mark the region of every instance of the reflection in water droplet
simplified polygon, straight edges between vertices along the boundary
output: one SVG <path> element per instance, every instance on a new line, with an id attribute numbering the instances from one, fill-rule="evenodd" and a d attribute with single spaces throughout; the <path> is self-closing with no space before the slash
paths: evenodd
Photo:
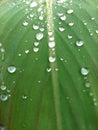
<path id="1" fill-rule="evenodd" d="M 3 101 L 7 101 L 8 97 L 9 96 L 5 94 L 1 94 L 0 96 L 0 100 Z"/>
<path id="2" fill-rule="evenodd" d="M 7 70 L 8 70 L 9 73 L 14 73 L 16 71 L 16 67 L 14 66 L 9 66 Z"/>
<path id="3" fill-rule="evenodd" d="M 52 56 L 49 57 L 49 62 L 53 63 L 54 61 L 55 63 L 56 58 Z"/>
<path id="4" fill-rule="evenodd" d="M 28 22 L 26 21 L 24 22 L 23 23 L 24 26 L 28 26 Z"/>
<path id="5" fill-rule="evenodd" d="M 76 44 L 77 46 L 81 46 L 85 43 L 82 41 L 76 41 Z"/>
<path id="6" fill-rule="evenodd" d="M 30 4 L 30 8 L 31 6 L 32 8 L 37 6 L 38 5 L 37 2 L 33 2 Z"/>
<path id="7" fill-rule="evenodd" d="M 73 9 L 71 9 L 67 10 L 68 15 L 69 14 L 72 14 L 73 13 Z"/>
<path id="8" fill-rule="evenodd" d="M 81 74 L 85 76 L 88 75 L 89 72 L 88 69 L 83 67 L 82 69 L 81 67 Z"/>
<path id="9" fill-rule="evenodd" d="M 36 35 L 36 39 L 39 40 L 41 40 L 43 37 L 44 36 L 43 33 L 37 33 Z"/>
<path id="10" fill-rule="evenodd" d="M 68 35 L 68 39 L 72 39 L 72 35 Z"/>

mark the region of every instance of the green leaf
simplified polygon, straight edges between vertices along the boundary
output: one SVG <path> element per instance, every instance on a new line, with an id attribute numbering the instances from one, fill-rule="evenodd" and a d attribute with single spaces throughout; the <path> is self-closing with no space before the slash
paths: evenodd
<path id="1" fill-rule="evenodd" d="M 24 0 L 9 0 L 3 1 L 0 1 L 0 130 L 98 130 L 98 1 L 96 0 L 73 0 L 75 1 L 69 0 Z"/>

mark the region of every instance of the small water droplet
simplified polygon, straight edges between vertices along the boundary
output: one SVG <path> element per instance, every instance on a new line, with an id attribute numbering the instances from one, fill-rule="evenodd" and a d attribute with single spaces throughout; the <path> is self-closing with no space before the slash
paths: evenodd
<path id="1" fill-rule="evenodd" d="M 25 53 L 28 54 L 29 52 L 29 50 L 25 50 Z"/>
<path id="2" fill-rule="evenodd" d="M 35 47 L 33 49 L 34 52 L 38 52 L 39 50 L 39 48 Z"/>
<path id="3" fill-rule="evenodd" d="M 50 42 L 51 41 L 54 41 L 54 37 L 52 36 L 53 37 L 49 37 Z"/>
<path id="4" fill-rule="evenodd" d="M 68 35 L 68 39 L 72 39 L 72 35 Z"/>
<path id="5" fill-rule="evenodd" d="M 90 87 L 90 83 L 88 82 L 86 82 L 85 85 L 85 87 L 89 88 Z"/>
<path id="6" fill-rule="evenodd" d="M 39 42 L 34 42 L 34 45 L 37 46 L 39 45 Z"/>
<path id="7" fill-rule="evenodd" d="M 24 95 L 23 94 L 22 99 L 26 100 L 28 98 L 26 97 L 28 96 Z"/>
<path id="8" fill-rule="evenodd" d="M 56 42 L 52 41 L 48 43 L 48 46 L 51 48 L 55 47 L 55 43 Z"/>
<path id="9" fill-rule="evenodd" d="M 93 96 L 93 93 L 91 92 L 88 94 L 91 96 Z"/>
<path id="10" fill-rule="evenodd" d="M 94 31 L 98 34 L 98 30 Z"/>
<path id="11" fill-rule="evenodd" d="M 46 29 L 43 28 L 38 29 L 42 32 Z"/>
<path id="12" fill-rule="evenodd" d="M 2 48 L 0 50 L 3 54 L 5 51 L 5 50 L 6 49 Z"/>
<path id="13" fill-rule="evenodd" d="M 8 97 L 9 96 L 5 94 L 1 94 L 0 97 L 1 101 L 7 101 Z"/>
<path id="14" fill-rule="evenodd" d="M 92 16 L 91 20 L 95 20 L 94 16 L 93 18 Z"/>
<path id="15" fill-rule="evenodd" d="M 59 27 L 59 31 L 63 32 L 64 30 L 65 32 L 65 28 L 63 27 Z"/>
<path id="16" fill-rule="evenodd" d="M 52 56 L 49 57 L 49 62 L 53 63 L 54 61 L 55 63 L 56 58 Z"/>
<path id="17" fill-rule="evenodd" d="M 34 14 L 30 14 L 30 17 L 33 18 L 34 16 Z"/>
<path id="18" fill-rule="evenodd" d="M 14 73 L 16 71 L 16 67 L 14 66 L 9 66 L 7 70 L 8 70 L 9 73 Z"/>
<path id="19" fill-rule="evenodd" d="M 43 33 L 37 33 L 36 35 L 36 39 L 39 40 L 40 40 L 44 37 Z"/>
<path id="20" fill-rule="evenodd" d="M 2 84 L 0 88 L 1 88 L 2 91 L 6 90 L 6 85 Z"/>
<path id="21" fill-rule="evenodd" d="M 22 54 L 20 53 L 18 54 L 19 58 Z"/>
<path id="22" fill-rule="evenodd" d="M 69 26 L 73 26 L 74 24 L 74 22 L 70 22 L 69 25 Z"/>
<path id="23" fill-rule="evenodd" d="M 68 14 L 72 14 L 74 12 L 73 9 L 68 9 L 67 12 Z"/>
<path id="24" fill-rule="evenodd" d="M 37 2 L 32 2 L 30 5 L 31 8 L 36 7 L 38 5 Z"/>
<path id="25" fill-rule="evenodd" d="M 24 21 L 23 24 L 23 26 L 26 26 L 24 27 L 28 26 L 28 22 L 26 21 Z"/>
<path id="26" fill-rule="evenodd" d="M 39 28 L 39 26 L 34 24 L 33 27 L 34 30 L 38 30 Z"/>
<path id="27" fill-rule="evenodd" d="M 43 16 L 39 16 L 39 20 L 43 20 Z"/>
<path id="28" fill-rule="evenodd" d="M 48 33 L 49 36 L 52 36 L 53 34 L 52 30 L 51 32 L 50 30 Z"/>
<path id="29" fill-rule="evenodd" d="M 47 68 L 46 70 L 47 72 L 51 72 L 52 69 L 51 68 Z"/>
<path id="30" fill-rule="evenodd" d="M 88 69 L 83 67 L 82 69 L 81 67 L 81 74 L 85 76 L 88 75 L 89 72 Z"/>
<path id="31" fill-rule="evenodd" d="M 63 21 L 66 20 L 66 16 L 64 15 L 59 18 Z"/>
<path id="32" fill-rule="evenodd" d="M 2 43 L 0 43 L 0 47 L 2 47 Z"/>
<path id="33" fill-rule="evenodd" d="M 84 42 L 80 40 L 81 41 L 76 41 L 76 45 L 80 47 L 81 46 L 85 43 Z"/>

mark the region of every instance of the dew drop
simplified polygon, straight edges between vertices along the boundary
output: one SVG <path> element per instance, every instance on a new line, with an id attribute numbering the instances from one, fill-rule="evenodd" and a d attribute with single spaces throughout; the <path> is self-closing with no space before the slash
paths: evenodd
<path id="1" fill-rule="evenodd" d="M 63 27 L 59 27 L 59 31 L 63 32 L 64 30 L 65 32 L 65 28 Z"/>
<path id="2" fill-rule="evenodd" d="M 2 43 L 0 43 L 0 47 L 2 47 Z"/>
<path id="3" fill-rule="evenodd" d="M 73 26 L 74 24 L 74 22 L 70 22 L 69 25 L 69 26 Z"/>
<path id="4" fill-rule="evenodd" d="M 98 34 L 98 30 L 94 31 Z"/>
<path id="5" fill-rule="evenodd" d="M 7 101 L 8 97 L 9 96 L 5 94 L 1 94 L 0 97 L 1 101 Z"/>
<path id="6" fill-rule="evenodd" d="M 34 45 L 37 46 L 39 45 L 39 42 L 34 42 Z"/>
<path id="7" fill-rule="evenodd" d="M 81 67 L 81 74 L 85 76 L 88 75 L 89 72 L 88 69 L 83 67 L 82 69 Z"/>
<path id="8" fill-rule="evenodd" d="M 66 16 L 64 15 L 59 18 L 63 21 L 66 20 Z"/>
<path id="9" fill-rule="evenodd" d="M 51 48 L 55 47 L 55 43 L 56 42 L 52 41 L 48 43 L 48 46 Z"/>
<path id="10" fill-rule="evenodd" d="M 30 5 L 31 8 L 36 7 L 38 5 L 37 2 L 32 2 Z"/>
<path id="11" fill-rule="evenodd" d="M 28 26 L 28 22 L 26 21 L 24 21 L 23 24 L 23 26 L 26 26 L 24 27 Z"/>
<path id="12" fill-rule="evenodd" d="M 72 35 L 68 35 L 68 39 L 72 39 Z"/>
<path id="13" fill-rule="evenodd" d="M 49 36 L 52 36 L 53 34 L 52 30 L 51 32 L 50 30 L 48 33 Z"/>
<path id="14" fill-rule="evenodd" d="M 46 70 L 47 72 L 51 72 L 52 69 L 51 68 L 47 68 Z"/>
<path id="15" fill-rule="evenodd" d="M 90 83 L 88 82 L 86 82 L 85 85 L 85 87 L 89 88 L 90 87 Z"/>
<path id="16" fill-rule="evenodd" d="M 38 52 L 39 50 L 39 48 L 35 47 L 33 49 L 34 52 Z"/>
<path id="17" fill-rule="evenodd" d="M 30 14 L 30 17 L 33 18 L 34 16 L 34 14 Z"/>
<path id="18" fill-rule="evenodd" d="M 39 26 L 34 24 L 33 27 L 34 31 L 35 30 L 39 29 Z"/>
<path id="19" fill-rule="evenodd" d="M 23 94 L 22 99 L 26 100 L 28 98 L 26 97 L 28 96 L 24 95 Z"/>
<path id="20" fill-rule="evenodd" d="M 37 33 L 36 35 L 36 39 L 39 40 L 41 40 L 43 37 L 44 36 L 43 33 Z"/>
<path id="21" fill-rule="evenodd" d="M 80 47 L 81 46 L 85 43 L 84 42 L 80 40 L 81 41 L 76 41 L 76 45 Z"/>
<path id="22" fill-rule="evenodd" d="M 3 54 L 5 51 L 5 50 L 6 49 L 2 48 L 0 50 Z"/>
<path id="23" fill-rule="evenodd" d="M 43 20 L 43 16 L 39 16 L 39 20 Z"/>
<path id="24" fill-rule="evenodd" d="M 25 53 L 28 54 L 29 52 L 29 50 L 25 50 Z"/>
<path id="25" fill-rule="evenodd" d="M 72 14 L 74 12 L 73 9 L 68 9 L 67 12 L 68 14 Z"/>
<path id="26" fill-rule="evenodd" d="M 1 87 L 0 87 L 2 91 L 6 90 L 6 85 L 1 85 Z"/>
<path id="27" fill-rule="evenodd" d="M 49 62 L 53 63 L 54 61 L 55 63 L 56 58 L 52 56 L 49 57 Z"/>
<path id="28" fill-rule="evenodd" d="M 14 66 L 9 66 L 7 70 L 8 70 L 9 73 L 14 73 L 16 71 L 16 67 Z"/>

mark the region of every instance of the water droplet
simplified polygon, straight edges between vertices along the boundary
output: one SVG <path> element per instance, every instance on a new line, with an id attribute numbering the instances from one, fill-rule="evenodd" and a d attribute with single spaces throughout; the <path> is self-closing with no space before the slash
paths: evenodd
<path id="1" fill-rule="evenodd" d="M 55 43 L 56 42 L 52 41 L 48 43 L 48 46 L 51 48 L 55 47 Z"/>
<path id="2" fill-rule="evenodd" d="M 29 50 L 25 50 L 25 53 L 28 54 L 29 52 Z"/>
<path id="3" fill-rule="evenodd" d="M 74 22 L 70 22 L 69 25 L 69 26 L 73 26 L 74 24 Z"/>
<path id="4" fill-rule="evenodd" d="M 37 46 L 39 45 L 39 42 L 34 42 L 34 45 Z"/>
<path id="5" fill-rule="evenodd" d="M 19 58 L 22 54 L 20 53 L 18 54 Z"/>
<path id="6" fill-rule="evenodd" d="M 68 9 L 67 12 L 68 14 L 72 14 L 74 12 L 73 9 Z"/>
<path id="7" fill-rule="evenodd" d="M 94 31 L 98 34 L 98 30 Z"/>
<path id="8" fill-rule="evenodd" d="M 24 95 L 23 94 L 22 99 L 26 100 L 28 98 L 26 97 L 28 96 Z"/>
<path id="9" fill-rule="evenodd" d="M 64 30 L 65 32 L 65 28 L 63 27 L 59 27 L 59 31 L 63 32 Z"/>
<path id="10" fill-rule="evenodd" d="M 23 24 L 24 26 L 28 26 L 28 22 L 26 21 L 24 21 Z"/>
<path id="11" fill-rule="evenodd" d="M 54 37 L 52 36 L 53 37 L 49 37 L 50 42 L 51 41 L 54 41 Z"/>
<path id="12" fill-rule="evenodd" d="M 84 42 L 80 40 L 81 41 L 76 41 L 76 45 L 80 47 L 81 46 L 85 43 Z"/>
<path id="13" fill-rule="evenodd" d="M 83 67 L 82 69 L 81 67 L 81 74 L 85 76 L 88 75 L 89 72 L 88 69 Z"/>
<path id="14" fill-rule="evenodd" d="M 90 87 L 90 83 L 88 82 L 86 82 L 85 85 L 85 87 L 89 88 Z"/>
<path id="15" fill-rule="evenodd" d="M 6 90 L 6 85 L 1 85 L 1 87 L 0 87 L 2 91 Z"/>
<path id="16" fill-rule="evenodd" d="M 49 36 L 52 36 L 53 34 L 52 30 L 51 32 L 50 30 L 48 33 Z"/>
<path id="17" fill-rule="evenodd" d="M 51 68 L 47 68 L 46 70 L 47 72 L 51 72 L 52 69 Z"/>
<path id="18" fill-rule="evenodd" d="M 39 20 L 43 20 L 43 16 L 39 16 Z"/>
<path id="19" fill-rule="evenodd" d="M 68 39 L 72 39 L 72 35 L 68 35 Z"/>
<path id="20" fill-rule="evenodd" d="M 0 47 L 2 47 L 2 43 L 0 43 Z"/>
<path id="21" fill-rule="evenodd" d="M 41 40 L 43 37 L 44 36 L 43 33 L 37 33 L 36 35 L 36 39 L 39 40 Z"/>
<path id="22" fill-rule="evenodd" d="M 36 7 L 38 5 L 37 2 L 32 2 L 30 5 L 31 8 Z"/>
<path id="23" fill-rule="evenodd" d="M 38 52 L 39 50 L 39 48 L 35 47 L 33 49 L 34 52 Z"/>
<path id="24" fill-rule="evenodd" d="M 6 49 L 2 48 L 0 50 L 3 54 L 5 51 L 5 50 Z"/>
<path id="25" fill-rule="evenodd" d="M 34 16 L 34 14 L 30 14 L 30 17 L 33 18 Z"/>
<path id="26" fill-rule="evenodd" d="M 88 94 L 91 96 L 93 96 L 93 93 L 91 92 Z"/>
<path id="27" fill-rule="evenodd" d="M 63 21 L 66 20 L 66 16 L 64 15 L 59 18 Z"/>
<path id="28" fill-rule="evenodd" d="M 95 20 L 94 16 L 93 18 L 92 16 L 91 20 Z"/>
<path id="29" fill-rule="evenodd" d="M 43 28 L 38 29 L 42 32 L 46 29 Z"/>
<path id="30" fill-rule="evenodd" d="M 7 70 L 8 70 L 9 73 L 14 73 L 16 71 L 16 67 L 14 66 L 9 66 Z"/>
<path id="31" fill-rule="evenodd" d="M 1 94 L 0 97 L 1 101 L 7 101 L 8 97 L 9 96 L 5 94 Z"/>
<path id="32" fill-rule="evenodd" d="M 49 57 L 49 62 L 53 63 L 54 61 L 55 63 L 56 58 L 52 56 Z"/>
<path id="33" fill-rule="evenodd" d="M 38 30 L 39 28 L 39 26 L 34 24 L 33 27 L 34 30 Z"/>

